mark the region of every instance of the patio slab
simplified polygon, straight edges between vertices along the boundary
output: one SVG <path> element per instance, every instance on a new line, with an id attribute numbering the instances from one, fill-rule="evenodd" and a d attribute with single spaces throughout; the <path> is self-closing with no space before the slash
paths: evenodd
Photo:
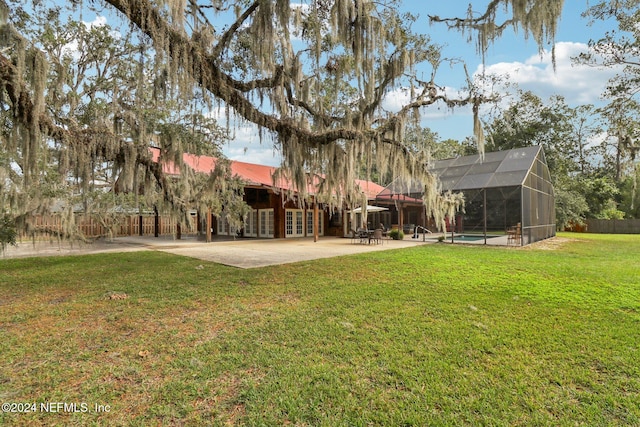
<path id="1" fill-rule="evenodd" d="M 241 268 L 251 268 L 347 255 L 360 253 L 413 247 L 423 242 L 407 241 L 386 241 L 382 244 L 363 244 L 351 243 L 349 238 L 324 237 L 315 242 L 310 238 L 305 238 L 270 240 L 246 240 L 231 242 L 220 242 L 207 245 L 189 246 L 174 248 L 156 249 L 174 254 L 187 256 Z"/>
<path id="2" fill-rule="evenodd" d="M 79 244 L 39 242 L 34 244 L 30 242 L 22 243 L 17 247 L 8 247 L 1 258 L 11 258 L 37 256 L 53 256 L 116 252 L 126 252 L 146 250 L 155 250 L 241 268 L 252 268 L 369 252 L 397 249 L 432 243 L 433 241 L 422 242 L 422 239 L 386 240 L 381 244 L 362 244 L 354 243 L 348 238 L 323 236 L 315 243 L 312 238 L 278 239 L 253 239 L 217 240 L 210 243 L 203 242 L 191 237 L 179 240 L 170 238 L 138 237 L 116 237 L 111 241 L 100 241 L 89 244 Z"/>

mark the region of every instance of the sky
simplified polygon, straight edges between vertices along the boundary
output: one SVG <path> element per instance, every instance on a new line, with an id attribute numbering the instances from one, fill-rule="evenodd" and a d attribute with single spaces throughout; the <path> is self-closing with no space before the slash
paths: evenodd
<path id="1" fill-rule="evenodd" d="M 554 70 L 551 61 L 550 46 L 545 47 L 546 53 L 540 54 L 538 45 L 531 39 L 526 40 L 522 33 L 516 34 L 510 30 L 505 32 L 500 40 L 487 50 L 484 60 L 486 72 L 508 75 L 509 82 L 517 84 L 520 89 L 531 91 L 545 101 L 552 95 L 562 95 L 569 106 L 574 107 L 585 104 L 598 104 L 602 102 L 600 96 L 604 90 L 607 80 L 615 74 L 615 70 L 572 65 L 571 59 L 588 50 L 589 39 L 598 39 L 608 30 L 614 28 L 612 23 L 597 23 L 590 26 L 588 20 L 580 16 L 588 6 L 587 0 L 565 0 L 556 38 L 556 69 Z M 474 44 L 467 42 L 465 35 L 447 29 L 444 24 L 429 24 L 427 15 L 437 15 L 441 17 L 461 17 L 465 15 L 469 1 L 462 0 L 434 2 L 422 0 L 403 0 L 403 7 L 420 17 L 413 30 L 428 33 L 434 42 L 444 45 L 443 56 L 463 58 L 470 73 L 480 73 L 483 67 L 482 58 L 476 51 Z M 472 135 L 473 125 L 470 109 L 464 108 L 453 110 L 430 107 L 422 112 L 422 125 L 438 133 L 441 139 L 450 139 L 462 140 Z M 261 143 L 256 130 L 248 126 L 236 130 L 233 141 L 222 148 L 224 152 L 230 159 L 278 166 L 280 159 L 267 140 Z M 462 68 L 454 69 L 444 65 L 439 72 L 436 83 L 447 87 L 447 91 L 454 92 L 465 83 Z M 388 96 L 385 106 L 399 105 L 404 98 L 400 92 Z M 490 1 L 486 0 L 474 0 L 474 9 L 480 10 Z"/>

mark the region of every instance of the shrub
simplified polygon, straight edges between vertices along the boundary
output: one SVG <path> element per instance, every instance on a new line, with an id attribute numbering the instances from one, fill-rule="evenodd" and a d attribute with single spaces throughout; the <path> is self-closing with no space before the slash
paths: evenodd
<path id="1" fill-rule="evenodd" d="M 403 231 L 396 229 L 394 229 L 389 232 L 389 235 L 392 239 L 397 240 L 401 240 L 404 238 L 404 234 Z"/>
<path id="2" fill-rule="evenodd" d="M 0 216 L 0 253 L 4 252 L 7 245 L 16 245 L 17 232 L 16 230 L 15 223 L 12 218 L 7 215 Z"/>

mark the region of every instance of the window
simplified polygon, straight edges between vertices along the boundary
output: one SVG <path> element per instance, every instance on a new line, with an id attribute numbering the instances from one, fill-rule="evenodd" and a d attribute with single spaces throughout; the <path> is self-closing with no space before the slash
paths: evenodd
<path id="1" fill-rule="evenodd" d="M 258 210 L 251 210 L 248 215 L 245 221 L 244 228 L 244 235 L 247 237 L 257 237 L 258 233 Z"/>
<path id="2" fill-rule="evenodd" d="M 313 227 L 314 229 L 314 214 L 313 210 L 307 210 L 306 232 L 307 236 L 313 236 L 314 232 Z M 319 216 L 318 227 L 318 235 L 323 235 L 323 211 L 318 211 Z"/>
<path id="3" fill-rule="evenodd" d="M 225 217 L 218 217 L 217 220 L 217 234 L 220 235 L 227 235 L 229 231 L 228 226 L 228 224 Z"/>
<path id="4" fill-rule="evenodd" d="M 303 210 L 295 209 L 286 209 L 285 212 L 285 237 L 300 237 L 304 236 Z"/>
<path id="5" fill-rule="evenodd" d="M 259 221 L 259 237 L 268 238 L 274 238 L 274 209 L 262 209 L 258 211 Z"/>
<path id="6" fill-rule="evenodd" d="M 226 217 L 219 217 L 217 220 L 217 231 L 218 235 L 227 235 L 231 236 L 235 235 L 237 231 L 236 228 L 230 226 L 228 221 Z"/>
<path id="7" fill-rule="evenodd" d="M 286 235 L 288 236 L 293 235 L 293 212 L 291 211 L 287 211 L 286 214 L 286 220 L 285 224 L 286 230 Z"/>
<path id="8" fill-rule="evenodd" d="M 300 236 L 304 235 L 303 230 L 303 212 L 301 211 L 296 211 L 296 235 Z"/>

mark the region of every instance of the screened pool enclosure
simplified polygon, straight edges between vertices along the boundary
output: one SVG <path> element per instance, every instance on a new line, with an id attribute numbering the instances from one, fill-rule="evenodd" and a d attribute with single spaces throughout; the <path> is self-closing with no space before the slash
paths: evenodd
<path id="1" fill-rule="evenodd" d="M 540 145 L 497 152 L 485 153 L 484 157 L 477 155 L 467 156 L 435 162 L 432 169 L 439 177 L 443 191 L 462 192 L 465 198 L 465 211 L 456 217 L 455 232 L 467 234 L 503 234 L 510 228 L 520 224 L 521 236 L 521 244 L 525 245 L 554 236 L 556 228 L 555 220 L 554 192 L 544 152 Z M 421 198 L 421 191 L 416 187 L 403 192 L 398 184 L 392 184 L 384 189 L 383 194 L 403 194 Z"/>

